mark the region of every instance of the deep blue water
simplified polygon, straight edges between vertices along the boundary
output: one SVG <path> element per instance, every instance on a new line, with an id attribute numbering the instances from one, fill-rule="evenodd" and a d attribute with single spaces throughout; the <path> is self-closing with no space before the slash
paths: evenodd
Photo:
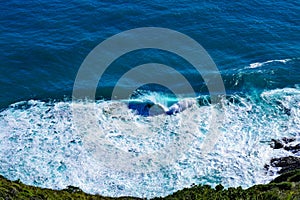
<path id="1" fill-rule="evenodd" d="M 70 177 L 77 168 L 72 168 L 74 160 L 68 161 L 51 159 L 37 164 L 46 165 L 45 170 L 32 167 L 39 157 L 30 157 L 44 143 L 36 143 L 37 147 L 28 153 L 12 154 L 19 148 L 29 148 L 27 139 L 34 136 L 24 136 L 24 132 L 35 135 L 56 133 L 67 134 L 66 128 L 52 130 L 52 125 L 45 122 L 43 116 L 48 113 L 42 102 L 67 103 L 71 97 L 74 81 L 80 65 L 91 50 L 107 38 L 126 30 L 142 27 L 162 27 L 178 31 L 191 37 L 204 47 L 216 64 L 221 73 L 227 94 L 246 98 L 239 101 L 250 101 L 251 108 L 257 107 L 257 113 L 232 120 L 233 124 L 237 119 L 241 124 L 227 129 L 245 133 L 251 139 L 250 133 L 262 134 L 265 126 L 271 132 L 277 132 L 272 137 L 284 135 L 282 126 L 286 126 L 286 134 L 295 134 L 300 126 L 299 120 L 300 40 L 300 1 L 241 1 L 237 2 L 219 1 L 133 1 L 129 2 L 119 1 L 42 1 L 29 1 L 12 0 L 0 2 L 0 109 L 1 133 L 0 142 L 3 155 L 0 159 L 0 172 L 10 178 L 20 178 L 27 183 L 47 187 L 62 188 L 69 184 L 79 185 L 88 192 L 96 192 L 114 196 L 127 195 L 147 196 L 166 195 L 194 182 L 214 184 L 221 182 L 228 186 L 243 184 L 247 187 L 265 179 L 258 180 L 251 175 L 240 175 L 241 179 L 227 180 L 221 173 L 220 168 L 207 167 L 205 173 L 198 177 L 190 172 L 181 175 L 174 169 L 161 172 L 164 176 L 160 178 L 160 174 L 148 175 L 147 179 L 142 175 L 133 176 L 132 181 L 140 184 L 135 191 L 129 186 L 122 182 L 120 177 L 125 177 L 130 180 L 130 174 L 118 177 L 112 171 L 102 176 L 108 179 L 115 180 L 113 184 L 108 181 L 97 182 L 97 176 L 85 176 L 79 173 L 78 177 L 87 180 L 82 182 Z M 186 76 L 199 95 L 208 94 L 205 84 L 194 70 L 189 70 L 188 63 L 176 56 L 162 51 L 146 49 L 130 53 L 119 58 L 112 64 L 99 85 L 97 98 L 108 97 L 117 80 L 127 71 L 138 65 L 155 61 L 173 67 Z M 269 104 L 279 101 L 293 113 L 289 116 L 275 110 L 269 110 Z M 63 156 L 69 150 L 41 155 L 40 160 L 48 156 Z M 155 92 L 167 92 L 161 88 L 152 86 L 145 89 Z M 21 106 L 11 108 L 11 104 L 20 102 L 24 101 Z M 93 164 L 92 170 L 85 174 L 92 174 L 98 172 Z M 5 146 L 6 140 L 14 141 L 10 147 Z M 94 188 L 97 184 L 104 188 L 104 192 Z M 29 119 L 21 124 L 17 123 L 20 118 Z M 62 119 L 63 124 L 58 127 L 63 127 L 70 121 Z M 11 140 L 11 134 L 22 139 Z M 57 138 L 51 136 L 49 140 L 55 143 Z M 60 148 L 60 142 L 65 140 L 60 138 L 56 148 Z M 283 123 L 281 128 L 276 126 L 276 122 Z M 178 165 L 189 171 L 187 165 Z M 247 123 L 254 123 L 251 130 Z M 53 110 L 61 109 L 65 114 L 64 106 Z M 269 124 L 270 119 L 274 119 L 274 124 Z M 56 119 L 63 116 L 56 113 Z M 25 156 L 29 156 L 27 160 L 21 160 Z M 182 181 L 181 176 L 188 177 Z M 250 181 L 243 183 L 244 178 Z M 159 185 L 151 185 L 151 181 Z M 283 124 L 290 120 L 290 124 Z M 118 128 L 122 131 L 122 124 Z M 64 172 L 66 167 L 70 171 Z M 233 108 L 232 115 L 236 114 Z M 87 185 L 91 182 L 96 185 Z"/>
<path id="2" fill-rule="evenodd" d="M 1 107 L 5 107 L 14 102 L 31 99 L 58 98 L 71 95 L 72 89 L 76 74 L 83 60 L 94 47 L 107 38 L 113 35 L 126 30 L 141 27 L 161 27 L 173 29 L 188 35 L 201 44 L 209 53 L 222 73 L 228 91 L 250 90 L 252 86 L 261 89 L 292 87 L 299 82 L 299 16 L 299 1 L 284 1 L 275 3 L 271 1 L 234 2 L 210 1 L 197 2 L 191 1 L 175 2 L 171 1 L 163 2 L 158 1 L 146 2 L 118 2 L 112 3 L 108 1 L 101 2 L 91 1 L 41 1 L 35 2 L 9 1 L 1 3 L 1 69 L 1 82 L 0 101 Z M 174 67 L 180 65 L 176 57 L 171 60 L 160 54 L 140 59 L 139 58 L 142 52 L 136 56 L 132 55 L 116 63 L 116 69 L 122 65 L 134 66 L 138 63 L 145 63 L 150 59 L 159 61 Z M 271 63 L 264 67 L 250 70 L 243 70 L 252 63 L 263 62 L 277 59 L 292 59 L 290 63 L 283 64 L 279 62 Z M 111 81 L 115 81 L 113 77 L 116 73 L 107 78 Z M 107 81 L 104 81 L 109 86 L 114 86 Z M 236 87 L 235 84 L 238 78 L 239 83 Z M 273 70 L 273 74 L 267 73 Z"/>

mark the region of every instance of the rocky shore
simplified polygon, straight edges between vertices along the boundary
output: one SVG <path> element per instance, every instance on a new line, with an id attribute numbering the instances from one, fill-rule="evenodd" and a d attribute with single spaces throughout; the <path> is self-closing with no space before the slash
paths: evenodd
<path id="1" fill-rule="evenodd" d="M 226 199 L 230 200 L 235 199 L 264 199 L 268 200 L 270 199 L 274 200 L 287 199 L 300 199 L 300 160 L 299 156 L 300 150 L 300 143 L 297 144 L 296 138 L 283 138 L 281 139 L 272 140 L 271 148 L 276 149 L 282 149 L 291 153 L 290 156 L 271 159 L 269 164 L 266 164 L 265 169 L 268 171 L 274 170 L 281 175 L 276 178 L 268 184 L 258 185 L 253 186 L 247 189 L 242 189 L 241 187 L 224 189 L 223 185 L 219 185 L 213 188 L 207 185 L 193 185 L 189 188 L 178 191 L 173 194 L 163 198 L 159 197 L 153 199 L 157 200 L 160 199 L 165 199 L 169 200 L 174 199 Z M 141 198 L 131 197 L 123 197 L 115 198 L 96 195 L 86 194 L 79 187 L 69 186 L 63 190 L 54 190 L 25 185 L 19 181 L 12 181 L 8 180 L 2 176 L 0 176 L 0 200 L 17 200 L 21 199 L 36 200 L 43 200 L 45 199 L 50 200 L 81 199 L 102 200 L 121 199 L 123 200 L 128 199 L 132 200 Z"/>
<path id="2" fill-rule="evenodd" d="M 270 171 L 272 173 L 274 172 L 270 169 L 271 167 L 277 169 L 277 173 L 281 174 L 292 170 L 299 169 L 300 167 L 300 143 L 297 143 L 296 138 L 283 138 L 281 139 L 273 139 L 272 142 L 271 147 L 274 149 L 282 149 L 286 151 L 290 152 L 290 156 L 275 158 L 271 159 L 270 164 L 265 165 L 266 170 Z"/>

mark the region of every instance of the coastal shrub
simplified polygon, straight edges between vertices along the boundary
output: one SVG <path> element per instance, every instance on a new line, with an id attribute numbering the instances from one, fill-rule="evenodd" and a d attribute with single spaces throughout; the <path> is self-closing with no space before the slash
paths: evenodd
<path id="1" fill-rule="evenodd" d="M 214 189 L 207 185 L 194 185 L 190 188 L 186 188 L 164 198 L 160 197 L 154 198 L 153 200 L 157 199 L 176 200 L 200 200 L 204 199 L 211 200 L 263 200 L 296 199 L 300 199 L 300 185 L 299 181 L 300 175 L 300 170 L 298 170 L 281 175 L 275 179 L 275 180 L 268 184 L 254 186 L 247 189 L 242 189 L 241 187 L 224 189 L 223 185 L 217 185 Z M 17 200 L 21 199 L 36 200 L 61 200 L 67 200 L 65 199 L 74 200 L 80 199 L 84 200 L 88 199 L 95 200 L 111 200 L 115 199 L 130 200 L 140 199 L 141 198 L 129 197 L 111 198 L 98 195 L 92 195 L 84 193 L 79 187 L 69 186 L 63 190 L 57 190 L 45 189 L 26 185 L 18 181 L 10 181 L 1 176 L 0 177 L 0 200 L 5 199 Z"/>

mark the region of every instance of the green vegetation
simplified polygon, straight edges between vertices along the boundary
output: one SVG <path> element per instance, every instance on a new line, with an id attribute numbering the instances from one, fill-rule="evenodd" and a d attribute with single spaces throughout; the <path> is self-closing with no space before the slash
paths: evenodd
<path id="1" fill-rule="evenodd" d="M 234 188 L 223 189 L 223 186 L 219 185 L 214 189 L 209 186 L 194 186 L 188 189 L 184 189 L 164 198 L 165 200 L 184 199 L 186 200 L 191 199 L 206 199 L 217 200 L 222 199 L 231 200 L 235 199 L 236 200 L 280 200 L 282 199 L 287 200 L 300 200 L 300 181 L 299 183 L 300 175 L 300 170 L 294 170 L 296 171 L 289 172 L 280 176 L 270 183 L 263 185 L 256 185 L 243 191 L 242 187 Z"/>
<path id="2" fill-rule="evenodd" d="M 200 199 L 212 199 L 216 200 L 223 199 L 229 199 L 227 200 L 237 199 L 244 200 L 249 199 L 261 200 L 259 199 L 274 200 L 280 199 L 293 200 L 300 199 L 300 169 L 298 169 L 281 175 L 268 184 L 262 185 L 256 185 L 250 188 L 244 190 L 240 187 L 236 188 L 230 188 L 226 189 L 221 185 L 216 186 L 216 189 L 206 185 L 202 186 L 197 186 L 195 185 L 190 188 L 186 188 L 164 198 L 155 198 L 156 200 L 161 199 L 171 200 L 176 199 L 183 199 L 187 200 Z M 71 186 L 63 190 L 58 190 L 44 189 L 23 184 L 19 181 L 10 181 L 1 176 L 0 177 L 0 200 L 13 199 L 19 199 L 42 200 L 47 199 L 49 200 L 86 199 L 96 200 L 101 199 L 105 200 L 116 199 L 138 199 L 140 198 L 129 197 L 115 198 L 105 197 L 98 195 L 92 195 L 84 193 L 79 188 Z"/>
<path id="3" fill-rule="evenodd" d="M 107 200 L 118 199 L 122 200 L 131 199 L 140 199 L 138 198 L 132 198 L 128 197 L 116 198 L 105 197 L 98 195 L 93 195 L 87 194 L 77 187 L 69 186 L 63 190 L 57 190 L 45 189 L 37 187 L 25 185 L 19 181 L 12 181 L 8 180 L 2 176 L 0 176 L 0 200 L 46 200 L 44 199 L 51 200 L 78 200 L 76 199 L 85 200 Z"/>

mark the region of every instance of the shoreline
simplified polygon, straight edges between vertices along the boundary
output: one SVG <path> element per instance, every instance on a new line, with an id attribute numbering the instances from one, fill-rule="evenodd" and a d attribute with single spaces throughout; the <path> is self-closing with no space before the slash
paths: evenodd
<path id="1" fill-rule="evenodd" d="M 293 156 L 274 158 L 270 160 L 270 164 L 266 164 L 265 168 L 267 172 L 272 172 L 269 167 L 278 168 L 279 176 L 267 184 L 258 184 L 246 189 L 242 189 L 240 186 L 235 188 L 233 187 L 226 189 L 220 184 L 213 188 L 208 185 L 198 185 L 192 184 L 190 188 L 185 188 L 165 197 L 158 197 L 152 198 L 153 200 L 162 199 L 240 199 L 300 199 L 300 159 L 298 155 L 300 148 L 300 143 L 296 143 L 296 138 L 282 138 L 277 140 L 273 139 L 270 147 L 274 149 L 283 149 L 292 153 Z M 128 199 L 132 200 L 143 199 L 138 197 L 107 197 L 99 195 L 94 195 L 83 192 L 79 187 L 69 186 L 65 189 L 60 190 L 56 190 L 27 185 L 22 183 L 21 180 L 11 181 L 0 175 L 0 200 L 5 199 L 23 199 L 38 200 L 49 199 L 49 200 L 70 199 Z"/>
<path id="2" fill-rule="evenodd" d="M 224 189 L 223 185 L 217 185 L 214 189 L 207 185 L 193 185 L 189 188 L 185 188 L 165 197 L 156 197 L 152 200 L 165 199 L 237 199 L 300 199 L 300 169 L 295 169 L 297 170 L 290 171 L 279 176 L 269 183 L 267 184 L 263 184 L 255 185 L 247 189 L 242 189 L 241 187 Z M 104 200 L 123 199 L 138 200 L 144 198 L 132 197 L 107 197 L 99 195 L 93 195 L 85 193 L 78 187 L 70 186 L 62 190 L 55 190 L 49 189 L 26 185 L 19 181 L 11 181 L 0 175 L 0 199 L 19 199 L 42 200 L 46 199 L 50 200 L 69 199 L 92 199 L 97 200 L 99 199 Z"/>

